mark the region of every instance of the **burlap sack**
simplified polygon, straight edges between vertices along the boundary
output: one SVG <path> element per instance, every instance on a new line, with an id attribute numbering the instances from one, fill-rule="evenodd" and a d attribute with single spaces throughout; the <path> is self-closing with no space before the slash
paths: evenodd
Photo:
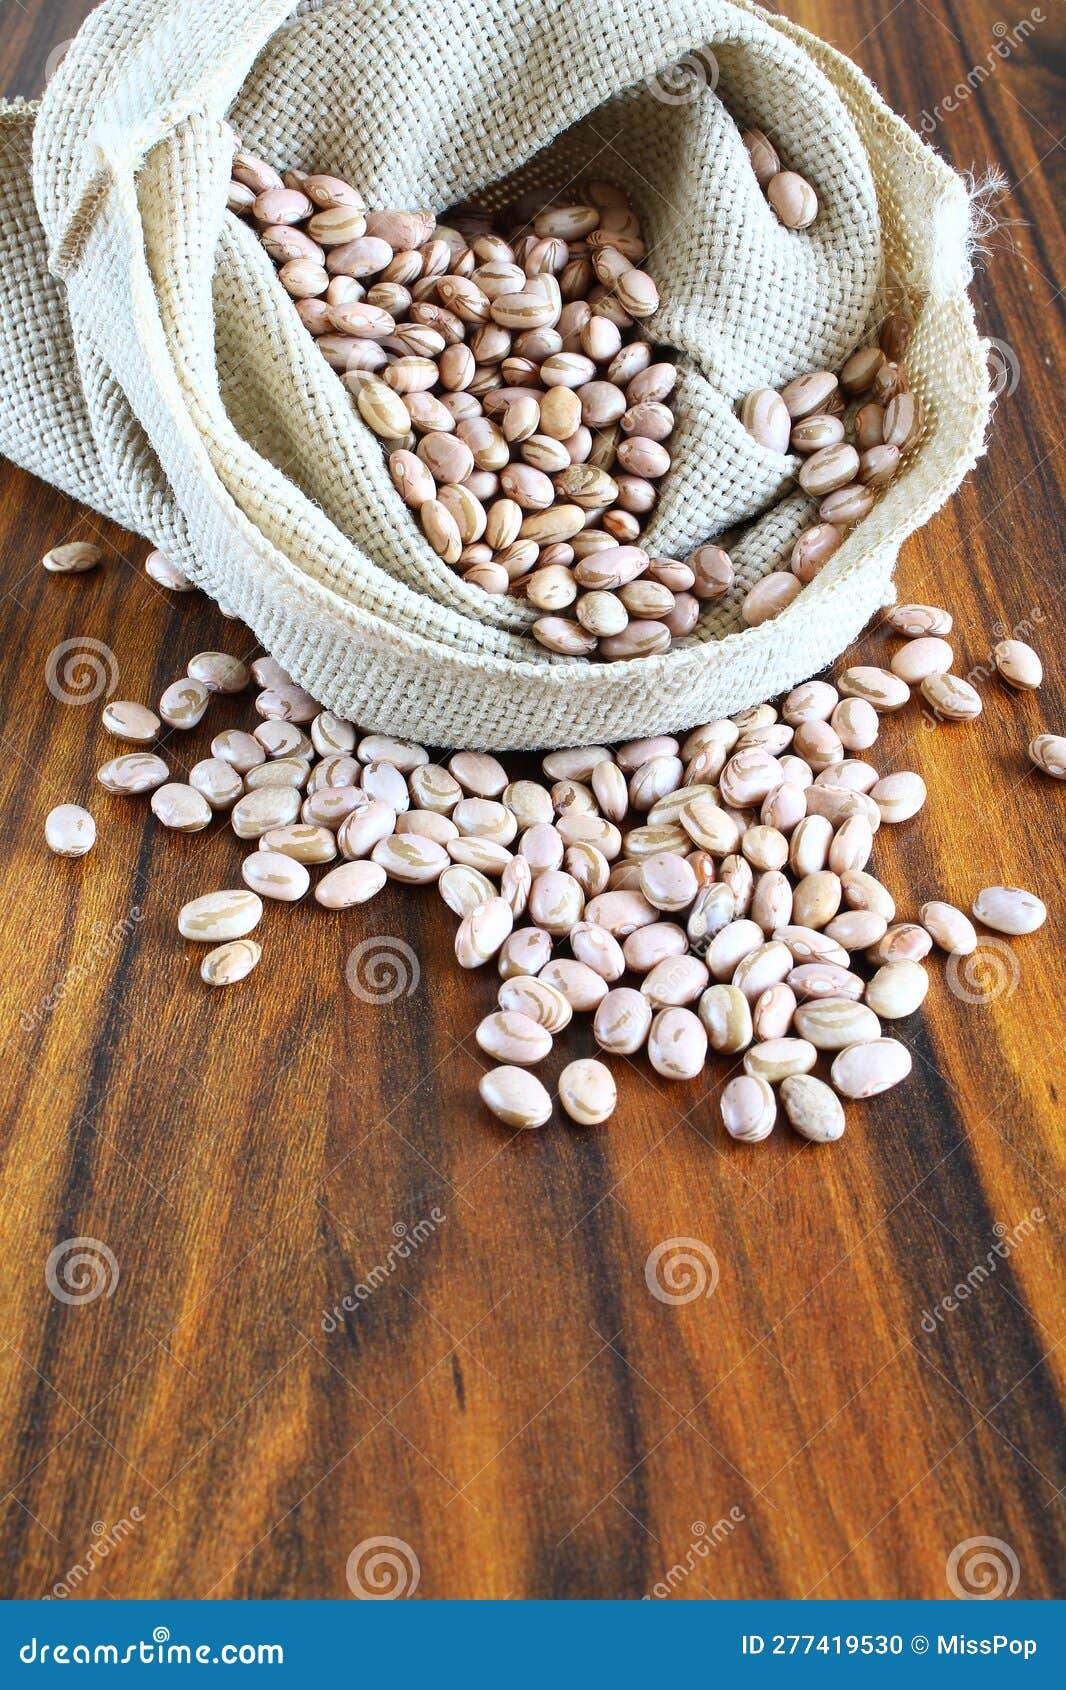
<path id="1" fill-rule="evenodd" d="M 40 105 L 0 111 L 0 446 L 13 459 L 161 546 L 328 706 L 359 723 L 432 742 L 501 748 L 611 740 L 688 726 L 773 695 L 832 661 L 887 598 L 899 545 L 953 490 L 980 452 L 989 404 L 985 362 L 967 298 L 969 205 L 965 185 L 892 113 L 852 63 L 785 20 L 727 0 L 341 0 L 294 6 L 290 0 L 105 0 L 77 36 Z M 331 170 L 355 182 L 371 204 L 445 207 L 471 196 L 489 204 L 531 184 L 557 189 L 588 171 L 624 182 L 641 217 L 664 302 L 653 332 L 679 353 L 674 463 L 647 536 L 657 551 L 677 556 L 729 530 L 738 590 L 706 611 L 696 632 L 660 658 L 609 665 L 551 658 L 529 637 L 527 608 L 468 586 L 432 553 L 391 485 L 380 449 L 300 323 L 252 232 L 225 210 L 233 127 L 275 166 Z M 735 418 L 738 397 L 812 368 L 836 367 L 900 296 L 917 319 L 907 371 L 925 406 L 925 435 L 898 480 L 786 614 L 756 630 L 738 631 L 742 590 L 782 559 L 812 511 L 791 480 L 797 462 L 759 448 Z M 787 232 L 766 205 L 739 138 L 746 124 L 759 124 L 818 189 L 822 214 L 809 232 Z"/>

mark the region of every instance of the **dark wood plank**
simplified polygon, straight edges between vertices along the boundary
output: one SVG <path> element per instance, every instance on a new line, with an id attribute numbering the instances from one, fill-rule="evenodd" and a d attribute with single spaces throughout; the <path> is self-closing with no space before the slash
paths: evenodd
<path id="1" fill-rule="evenodd" d="M 1064 721 L 1061 361 L 1061 20 L 1044 22 L 985 80 L 965 81 L 1000 39 L 993 1 L 797 0 L 792 14 L 851 53 L 915 125 L 939 109 L 933 141 L 958 168 L 1003 167 L 1010 183 L 974 289 L 981 323 L 1017 363 L 1018 386 L 1000 399 L 989 453 L 955 501 L 905 549 L 899 591 L 953 608 L 962 670 L 983 664 L 999 630 L 1029 625 L 1048 669 L 1040 695 L 1017 699 L 984 681 L 985 715 L 977 728 L 888 726 L 881 750 L 929 782 L 928 811 L 878 844 L 880 870 L 908 912 L 932 894 L 965 902 L 980 883 L 1032 883 L 1051 903 L 1049 927 L 988 961 L 1017 970 L 969 1004 L 938 980 L 912 1037 L 917 1069 L 909 1086 L 855 1113 L 842 1144 L 820 1153 L 784 1136 L 747 1150 L 722 1141 L 712 1081 L 669 1090 L 634 1064 L 608 1131 L 500 1135 L 477 1104 L 473 1028 L 492 998 L 491 982 L 458 977 L 450 956 L 452 922 L 432 896 L 385 894 L 369 916 L 332 920 L 309 908 L 269 912 L 264 962 L 250 987 L 208 999 L 174 924 L 178 904 L 237 866 L 242 851 L 223 826 L 191 839 L 160 838 L 144 806 L 102 796 L 92 777 L 105 752 L 95 710 L 56 704 L 42 677 L 59 641 L 89 635 L 116 653 L 124 696 L 153 698 L 196 648 L 248 651 L 248 634 L 200 597 L 175 603 L 142 575 L 144 546 L 10 467 L 0 469 L 3 828 L 3 1260 L 3 1595 L 40 1596 L 102 1544 L 109 1552 L 77 1586 L 83 1596 L 345 1596 L 348 1552 L 374 1535 L 402 1539 L 419 1557 L 423 1596 L 641 1596 L 669 1574 L 677 1596 L 944 1596 L 951 1549 L 975 1535 L 1002 1539 L 1019 1559 L 1018 1596 L 1063 1596 L 1065 1307 L 1060 1273 L 1065 1159 L 1055 1114 L 1062 1056 L 1062 789 L 1026 771 L 1025 740 Z M 48 57 L 88 9 L 78 0 L 28 0 L 8 10 L 0 85 L 38 93 Z M 348 951 L 371 933 L 408 945 L 419 982 L 387 1006 L 359 1004 L 343 984 Z M 696 1238 L 721 1269 L 716 1294 L 673 1308 L 648 1294 L 644 1264 L 657 1245 Z M 111 1296 L 64 1306 L 44 1282 L 49 1251 L 75 1236 L 104 1241 L 118 1266 Z M 41 822 L 53 802 L 91 797 L 102 834 L 91 860 L 61 863 L 43 852 Z M 107 547 L 107 567 L 79 581 L 45 577 L 39 555 L 63 537 L 94 535 Z M 223 705 L 172 754 L 188 764 L 239 710 Z M 987 1260 L 1006 1227 L 1010 1249 L 950 1312 L 941 1301 Z M 560 1039 L 560 1061 L 591 1048 L 586 1030 Z"/>

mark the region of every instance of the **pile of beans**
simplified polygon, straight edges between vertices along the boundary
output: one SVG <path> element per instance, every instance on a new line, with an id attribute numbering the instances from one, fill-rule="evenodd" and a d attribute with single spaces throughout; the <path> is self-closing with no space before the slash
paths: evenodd
<path id="1" fill-rule="evenodd" d="M 669 469 L 676 367 L 642 338 L 659 303 L 657 285 L 640 265 L 647 252 L 637 219 L 622 189 L 607 180 L 588 181 L 583 204 L 526 198 L 495 219 L 477 210 L 458 210 L 443 224 L 429 211 L 368 210 L 359 189 L 334 176 L 277 170 L 242 147 L 235 155 L 228 205 L 253 222 L 305 326 L 352 392 L 360 415 L 386 448 L 392 479 L 438 556 L 488 593 L 519 595 L 540 613 L 532 628 L 537 641 L 557 654 L 615 660 L 655 655 L 694 630 L 703 603 L 719 598 L 734 585 L 734 565 L 721 546 L 703 545 L 685 560 L 653 554 L 637 543 Z M 878 345 L 858 348 L 840 370 L 802 373 L 780 390 L 755 389 L 740 404 L 740 418 L 757 441 L 774 452 L 803 456 L 798 485 L 818 503 L 818 522 L 798 537 L 788 568 L 770 571 L 747 594 L 741 614 L 750 627 L 780 615 L 837 550 L 847 529 L 866 515 L 920 432 L 920 411 L 900 366 L 911 325 L 895 313 L 882 326 Z M 756 174 L 783 223 L 802 230 L 817 216 L 818 198 L 803 177 L 785 169 L 763 131 L 743 133 Z"/>
<path id="2" fill-rule="evenodd" d="M 700 599 L 719 595 L 729 585 L 673 558 L 655 558 L 635 544 L 672 460 L 666 445 L 675 422 L 668 403 L 678 372 L 637 335 L 660 304 L 656 284 L 639 264 L 647 249 L 624 191 L 608 181 L 589 180 L 584 204 L 521 202 L 497 221 L 479 211 L 457 211 L 443 224 L 430 211 L 368 210 L 358 189 L 335 177 L 274 169 L 243 149 L 235 157 L 229 205 L 252 220 L 304 324 L 354 395 L 359 414 L 386 447 L 391 477 L 439 557 L 490 594 L 520 594 L 541 614 L 532 627 L 537 640 L 554 653 L 614 660 L 660 653 L 697 623 Z"/>
<path id="3" fill-rule="evenodd" d="M 887 613 L 883 629 L 898 641 L 886 666 L 854 665 L 797 687 L 785 699 L 698 727 L 686 736 L 554 751 L 541 759 L 541 779 L 514 778 L 494 755 L 459 751 L 437 763 L 425 747 L 359 729 L 320 707 L 270 656 L 246 664 L 221 652 L 199 652 L 151 709 L 133 700 L 109 700 L 102 712 L 105 732 L 133 747 L 103 764 L 98 779 L 111 794 L 145 794 L 164 828 L 197 832 L 222 813 L 248 849 L 240 887 L 210 891 L 183 905 L 177 920 L 183 937 L 210 946 L 200 972 L 210 986 L 231 985 L 257 966 L 263 902 L 294 902 L 312 893 L 323 910 L 339 912 L 373 900 L 389 882 L 435 888 L 458 920 L 454 954 L 463 969 L 496 971 L 496 1006 L 480 1023 L 476 1041 L 494 1065 L 479 1087 L 488 1109 L 510 1127 L 539 1127 L 551 1116 L 552 1096 L 531 1071 L 575 1015 L 588 1015 L 602 1051 L 631 1059 L 641 1051 L 664 1080 L 695 1079 L 713 1054 L 730 1065 L 718 1099 L 725 1130 L 736 1139 L 759 1141 L 773 1130 L 779 1101 L 793 1127 L 812 1141 L 840 1137 L 844 1100 L 872 1097 L 903 1080 L 912 1065 L 907 1045 L 883 1030 L 917 1011 L 929 987 L 925 961 L 934 946 L 959 958 L 975 951 L 979 937 L 968 915 L 938 899 L 900 920 L 894 899 L 869 867 L 877 830 L 913 819 L 926 800 L 925 783 L 911 770 L 883 773 L 868 758 L 885 717 L 902 709 L 918 687 L 928 706 L 959 720 L 978 715 L 981 699 L 967 681 L 952 674 L 951 616 L 934 606 L 902 605 Z M 602 1060 L 584 1059 L 567 1065 L 557 1084 L 561 1109 L 582 1125 L 606 1120 L 616 1104 L 615 1080 Z M 248 726 L 223 726 L 185 779 L 172 779 L 160 738 L 193 730 L 225 697 L 253 705 Z M 972 901 L 973 917 L 998 934 L 1031 933 L 1046 919 L 1041 899 L 1016 887 L 984 887 Z M 96 825 L 86 810 L 66 803 L 48 815 L 46 841 L 59 855 L 82 856 L 95 844 Z M 995 664 L 1008 686 L 1032 690 L 1042 679 L 1038 655 L 1017 639 L 996 646 Z M 1066 739 L 1043 733 L 1029 747 L 1033 764 L 1058 779 L 1066 777 Z M 183 577 L 155 553 L 150 572 L 182 591 Z"/>
<path id="4" fill-rule="evenodd" d="M 788 569 L 769 571 L 748 592 L 741 609 L 744 621 L 751 627 L 777 616 L 822 569 L 842 543 L 845 531 L 870 513 L 878 493 L 895 477 L 904 455 L 918 440 L 922 421 L 918 400 L 908 388 L 901 361 L 911 335 L 910 323 L 894 312 L 882 323 L 877 344 L 857 348 L 838 374 L 831 371 L 808 372 L 793 379 L 780 390 L 765 388 L 748 393 L 738 411 L 744 426 L 761 445 L 774 452 L 799 454 L 804 460 L 797 477 L 801 489 L 818 502 L 818 522 L 801 533 L 793 548 Z"/>
<path id="5" fill-rule="evenodd" d="M 777 149 L 762 130 L 752 129 L 743 132 L 742 137 L 757 179 L 770 205 L 783 225 L 790 229 L 805 229 L 818 217 L 819 204 L 816 192 L 809 182 L 797 172 L 783 168 Z"/>

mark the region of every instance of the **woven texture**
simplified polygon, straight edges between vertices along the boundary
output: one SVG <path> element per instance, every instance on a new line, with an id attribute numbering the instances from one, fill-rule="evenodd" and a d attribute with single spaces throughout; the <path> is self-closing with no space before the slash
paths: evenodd
<path id="1" fill-rule="evenodd" d="M 830 663 L 888 597 L 899 544 L 949 496 L 980 453 L 990 403 L 985 362 L 967 297 L 969 204 L 964 184 L 892 113 L 852 63 L 788 22 L 725 0 L 390 0 L 335 0 L 294 7 L 290 0 L 104 0 L 71 46 L 40 107 L 0 107 L 0 447 L 10 457 L 159 545 L 324 703 L 360 724 L 437 743 L 506 748 L 611 740 L 686 727 L 770 696 Z M 373 205 L 501 204 L 526 188 L 562 189 L 588 172 L 624 183 L 640 216 L 663 301 L 653 334 L 679 357 L 673 463 L 647 534 L 655 551 L 676 557 L 725 534 L 738 569 L 735 592 L 705 611 L 695 632 L 661 657 L 611 665 L 552 658 L 530 638 L 528 609 L 467 585 L 430 550 L 392 485 L 380 448 L 297 317 L 254 233 L 225 210 L 233 130 L 272 163 L 346 175 Z M 775 622 L 744 631 L 738 615 L 744 588 L 781 562 L 812 510 L 792 481 L 796 461 L 761 449 L 738 423 L 734 406 L 747 390 L 841 363 L 889 306 L 904 303 L 917 322 L 906 369 L 925 407 L 924 435 L 901 475 L 809 588 Z M 817 186 L 822 212 L 810 231 L 787 232 L 766 204 L 739 137 L 749 123 L 768 130 L 785 160 Z M 667 67 L 682 58 L 691 70 L 681 85 Z"/>

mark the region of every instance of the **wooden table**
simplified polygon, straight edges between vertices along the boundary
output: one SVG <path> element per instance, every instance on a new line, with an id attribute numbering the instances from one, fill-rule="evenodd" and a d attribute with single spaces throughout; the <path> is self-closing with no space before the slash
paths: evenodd
<path id="1" fill-rule="evenodd" d="M 671 1090 L 634 1065 L 608 1130 L 501 1135 L 477 1103 L 474 1026 L 491 1002 L 492 982 L 458 976 L 450 955 L 453 920 L 434 897 L 386 893 L 367 914 L 332 920 L 313 907 L 270 912 L 265 960 L 248 986 L 210 997 L 174 924 L 180 903 L 239 865 L 236 839 L 162 836 L 143 803 L 107 798 L 92 777 L 107 752 L 97 710 L 57 705 L 42 677 L 60 640 L 90 635 L 117 654 L 123 696 L 153 700 L 197 648 L 248 651 L 248 635 L 200 596 L 176 600 L 144 577 L 145 546 L 6 464 L 0 474 L 3 639 L 2 1086 L 5 1103 L 3 1214 L 3 1595 L 163 1596 L 348 1597 L 348 1555 L 368 1538 L 389 1538 L 425 1597 L 925 1597 L 948 1595 L 948 1557 L 970 1538 L 991 1538 L 1019 1597 L 1064 1595 L 1066 1315 L 1060 1266 L 1066 1160 L 1056 1103 L 1062 1074 L 1063 788 L 1027 770 L 1024 745 L 1036 730 L 1064 730 L 1061 279 L 1066 253 L 1053 204 L 1064 173 L 1050 20 L 945 112 L 941 102 L 1001 36 L 995 0 L 799 0 L 794 15 L 851 53 L 915 125 L 941 105 L 933 141 L 959 168 L 1003 167 L 1010 183 L 974 287 L 980 320 L 1018 384 L 1001 395 L 989 454 L 950 506 L 904 551 L 899 592 L 953 608 L 960 673 L 982 664 L 1001 630 L 1028 626 L 1048 668 L 1041 693 L 1018 698 L 986 679 L 981 723 L 906 734 L 931 798 L 921 820 L 880 838 L 877 859 L 905 914 L 935 894 L 966 904 L 980 885 L 1006 880 L 1039 889 L 1053 912 L 1041 934 L 997 948 L 967 1000 L 947 989 L 939 961 L 926 1012 L 904 1027 L 916 1070 L 906 1087 L 858 1108 L 839 1146 L 815 1150 L 782 1129 L 764 1146 L 735 1147 L 720 1130 L 715 1079 Z M 7 9 L 0 86 L 39 93 L 46 58 L 88 9 L 78 0 L 27 0 Z M 402 939 L 419 982 L 385 1008 L 359 1003 L 343 983 L 347 953 L 367 933 Z M 60 799 L 92 799 L 102 838 L 90 860 L 61 862 L 43 850 L 43 816 Z M 718 1288 L 690 1301 L 661 1301 L 645 1282 L 660 1246 L 685 1239 Z M 102 1295 L 62 1302 L 45 1282 L 49 1253 L 81 1237 L 102 1276 Z M 107 566 L 78 580 L 46 576 L 40 554 L 70 536 L 100 538 Z M 180 750 L 190 762 L 227 717 L 224 706 Z M 566 1056 L 591 1050 L 588 1032 L 561 1039 Z"/>

